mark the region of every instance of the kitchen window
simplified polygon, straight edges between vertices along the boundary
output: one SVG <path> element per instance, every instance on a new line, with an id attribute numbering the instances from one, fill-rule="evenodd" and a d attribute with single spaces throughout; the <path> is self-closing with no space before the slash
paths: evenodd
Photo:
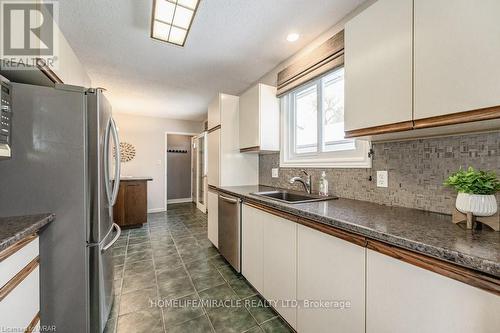
<path id="1" fill-rule="evenodd" d="M 289 167 L 371 168 L 371 160 L 368 155 L 371 144 L 367 141 L 344 138 L 344 68 L 340 67 L 324 75 L 313 81 L 300 86 L 292 91 L 281 97 L 282 129 L 281 166 Z"/>

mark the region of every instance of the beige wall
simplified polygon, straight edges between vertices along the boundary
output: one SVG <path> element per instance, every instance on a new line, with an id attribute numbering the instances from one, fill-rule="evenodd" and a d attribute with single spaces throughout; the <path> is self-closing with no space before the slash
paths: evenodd
<path id="1" fill-rule="evenodd" d="M 153 178 L 153 181 L 148 183 L 148 212 L 163 211 L 165 207 L 165 197 L 166 193 L 165 184 L 165 160 L 166 156 L 165 141 L 165 132 L 192 133 L 200 133 L 202 130 L 202 122 L 185 121 L 162 118 L 138 116 L 117 113 L 115 110 L 113 115 L 119 129 L 120 137 L 120 141 L 130 143 L 134 145 L 136 149 L 136 156 L 132 161 L 122 164 L 122 175 L 137 176 L 149 176 Z"/>

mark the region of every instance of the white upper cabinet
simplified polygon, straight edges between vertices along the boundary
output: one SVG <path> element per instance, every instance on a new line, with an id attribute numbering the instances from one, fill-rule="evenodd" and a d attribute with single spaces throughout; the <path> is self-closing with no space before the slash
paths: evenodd
<path id="1" fill-rule="evenodd" d="M 218 94 L 214 100 L 210 103 L 208 117 L 209 124 L 208 143 L 208 184 L 214 186 L 225 186 L 254 185 L 258 184 L 258 155 L 240 154 L 239 145 L 239 97 L 225 94 Z M 220 125 L 220 129 L 216 127 Z"/>
<path id="2" fill-rule="evenodd" d="M 396 123 L 412 121 L 412 12 L 413 0 L 379 0 L 348 22 L 345 27 L 345 130 L 349 131 Z"/>
<path id="3" fill-rule="evenodd" d="M 415 119 L 419 119 L 478 109 L 500 105 L 500 0 L 483 0 L 479 1 L 463 0 L 415 0 L 414 14 L 415 80 L 415 103 L 414 107 Z"/>
<path id="4" fill-rule="evenodd" d="M 322 333 L 337 332 L 364 333 L 365 327 L 365 248 L 316 230 L 300 225 L 298 229 L 297 288 L 297 299 L 301 301 L 338 301 L 342 300 L 349 301 L 349 307 L 344 309 L 326 306 L 322 307 L 299 307 L 297 311 L 297 331 L 303 333 Z"/>
<path id="5" fill-rule="evenodd" d="M 500 307 L 500 297 L 494 294 L 404 262 L 371 250 L 367 250 L 366 269 L 366 333 L 426 333 L 443 332 L 466 333 L 478 332 L 485 333 L 496 333 L 500 331 L 500 317 L 498 311 Z"/>
<path id="6" fill-rule="evenodd" d="M 279 151 L 279 101 L 276 95 L 276 87 L 262 84 L 259 83 L 249 89 L 243 94 L 240 97 L 239 126 L 239 147 L 241 150 L 254 151 Z"/>
<path id="7" fill-rule="evenodd" d="M 221 107 L 220 109 L 221 102 L 221 98 L 222 94 L 219 93 L 210 103 L 208 107 L 208 130 L 209 130 L 220 125 L 221 123 Z"/>

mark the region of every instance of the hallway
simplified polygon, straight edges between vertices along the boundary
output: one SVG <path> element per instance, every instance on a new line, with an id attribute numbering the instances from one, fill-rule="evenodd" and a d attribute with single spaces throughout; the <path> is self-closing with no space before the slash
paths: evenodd
<path id="1" fill-rule="evenodd" d="M 287 325 L 263 301 L 241 275 L 237 274 L 221 256 L 208 240 L 206 215 L 197 210 L 192 203 L 170 205 L 167 213 L 148 214 L 148 223 L 139 229 L 124 230 L 113 250 L 115 269 L 115 285 L 116 299 L 105 332 L 110 333 L 218 332 L 291 332 Z"/>

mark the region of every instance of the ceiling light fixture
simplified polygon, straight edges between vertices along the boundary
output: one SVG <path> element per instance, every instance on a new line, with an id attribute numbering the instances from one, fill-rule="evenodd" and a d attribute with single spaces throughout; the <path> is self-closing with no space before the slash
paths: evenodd
<path id="1" fill-rule="evenodd" d="M 151 38 L 180 46 L 184 46 L 187 36 L 192 24 L 194 16 L 198 7 L 199 0 L 153 0 L 153 11 L 151 25 Z"/>
<path id="2" fill-rule="evenodd" d="M 289 33 L 287 37 L 287 41 L 292 42 L 294 42 L 298 40 L 299 38 L 299 34 L 297 33 Z"/>

